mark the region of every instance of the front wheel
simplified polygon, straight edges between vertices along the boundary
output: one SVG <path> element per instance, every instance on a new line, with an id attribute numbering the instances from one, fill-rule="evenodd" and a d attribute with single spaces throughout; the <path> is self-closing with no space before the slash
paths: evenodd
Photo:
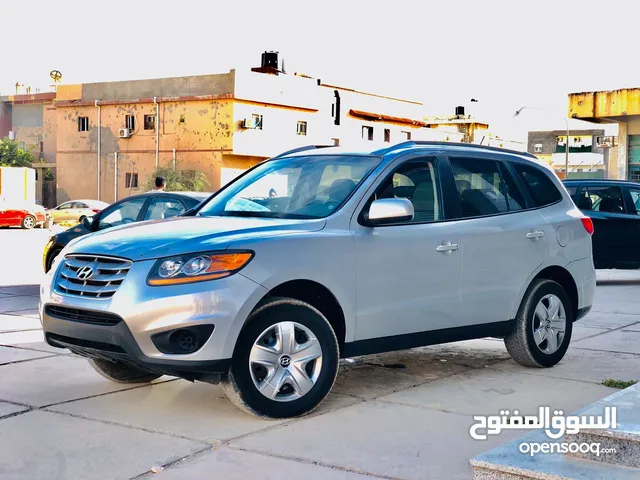
<path id="1" fill-rule="evenodd" d="M 310 412 L 318 406 L 328 394 L 336 378 L 339 361 L 339 350 L 337 338 L 330 324 L 322 313 L 307 303 L 288 298 L 271 300 L 252 313 L 238 339 L 229 373 L 223 378 L 222 383 L 228 397 L 238 408 L 248 413 L 265 418 L 287 418 L 299 416 Z"/>
<path id="2" fill-rule="evenodd" d="M 133 384 L 148 383 L 162 376 L 163 375 L 154 373 L 129 365 L 118 362 L 113 362 L 101 359 L 88 359 L 89 364 L 101 375 L 107 379 L 116 383 Z"/>
<path id="3" fill-rule="evenodd" d="M 505 337 L 504 342 L 509 353 L 514 360 L 522 365 L 531 367 L 546 368 L 556 365 L 565 355 L 571 339 L 573 323 L 573 309 L 570 299 L 565 291 L 557 282 L 546 279 L 538 279 L 531 284 L 525 295 L 517 315 L 513 331 Z"/>
<path id="4" fill-rule="evenodd" d="M 25 229 L 29 230 L 34 228 L 36 224 L 36 220 L 34 216 L 30 215 L 27 215 L 22 221 L 21 226 L 24 230 Z"/>

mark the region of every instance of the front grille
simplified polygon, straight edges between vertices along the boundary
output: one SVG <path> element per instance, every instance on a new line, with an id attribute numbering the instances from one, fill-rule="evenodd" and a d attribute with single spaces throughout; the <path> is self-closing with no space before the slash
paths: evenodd
<path id="1" fill-rule="evenodd" d="M 55 290 L 59 293 L 84 297 L 100 299 L 112 297 L 119 288 L 132 265 L 131 261 L 118 258 L 88 255 L 70 255 L 63 260 L 56 279 Z"/>
<path id="2" fill-rule="evenodd" d="M 122 321 L 121 317 L 107 312 L 102 312 L 52 305 L 47 305 L 45 308 L 45 314 L 60 319 L 100 325 L 111 326 L 116 325 Z"/>

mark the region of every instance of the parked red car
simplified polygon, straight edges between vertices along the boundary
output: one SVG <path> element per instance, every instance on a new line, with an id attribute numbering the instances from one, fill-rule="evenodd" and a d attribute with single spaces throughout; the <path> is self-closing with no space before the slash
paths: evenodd
<path id="1" fill-rule="evenodd" d="M 37 204 L 25 201 L 16 201 L 0 199 L 0 227 L 4 227 L 19 226 L 25 229 L 31 229 L 37 226 L 44 227 L 47 222 L 47 216 L 45 212 L 45 208 Z"/>

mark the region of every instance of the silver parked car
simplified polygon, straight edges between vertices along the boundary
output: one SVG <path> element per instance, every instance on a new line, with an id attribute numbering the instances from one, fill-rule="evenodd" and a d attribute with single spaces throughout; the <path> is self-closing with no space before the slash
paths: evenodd
<path id="1" fill-rule="evenodd" d="M 553 172 L 528 154 L 471 145 L 411 141 L 372 152 L 345 152 L 339 148 L 310 147 L 291 151 L 257 165 L 193 210 L 173 219 L 120 226 L 71 241 L 57 258 L 41 290 L 41 315 L 47 343 L 86 356 L 95 369 L 110 380 L 129 383 L 148 382 L 165 374 L 224 385 L 231 400 L 241 409 L 264 417 L 281 418 L 308 413 L 326 397 L 336 378 L 340 358 L 488 336 L 502 337 L 514 360 L 528 367 L 552 367 L 566 354 L 574 323 L 591 309 L 596 280 L 591 249 L 592 222 L 579 211 Z"/>

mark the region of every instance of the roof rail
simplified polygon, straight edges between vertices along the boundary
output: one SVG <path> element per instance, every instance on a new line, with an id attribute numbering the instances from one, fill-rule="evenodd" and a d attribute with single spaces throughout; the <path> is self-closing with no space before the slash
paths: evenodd
<path id="1" fill-rule="evenodd" d="M 335 145 L 308 145 L 306 146 L 300 147 L 286 151 L 275 156 L 271 159 L 279 158 L 295 153 L 301 152 L 304 151 L 317 149 L 324 148 L 332 147 Z"/>
<path id="2" fill-rule="evenodd" d="M 491 146 L 477 144 L 458 142 L 426 141 L 420 140 L 410 140 L 388 147 L 378 150 L 372 153 L 379 155 L 384 155 L 400 149 L 412 146 L 426 145 L 433 146 L 455 146 L 469 148 L 475 148 L 515 154 L 529 157 L 537 160 L 537 157 L 531 153 Z"/>

